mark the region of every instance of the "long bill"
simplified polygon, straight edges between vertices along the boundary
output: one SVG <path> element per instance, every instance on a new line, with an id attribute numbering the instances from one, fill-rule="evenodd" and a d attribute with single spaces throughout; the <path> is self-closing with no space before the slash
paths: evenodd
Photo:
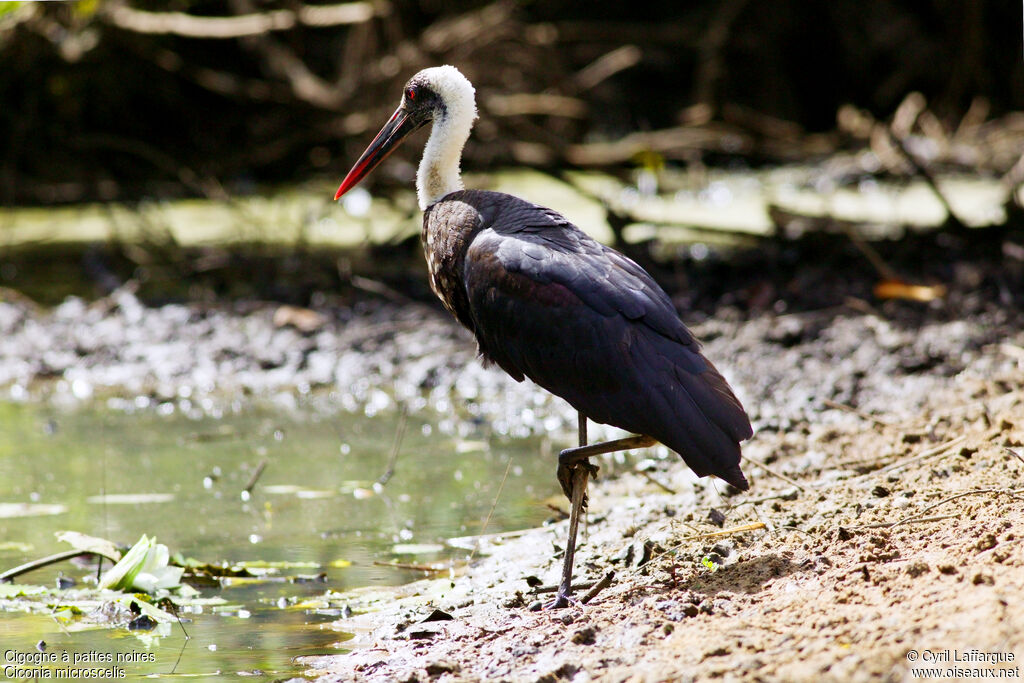
<path id="1" fill-rule="evenodd" d="M 411 115 L 404 107 L 400 106 L 384 126 L 358 160 L 344 179 L 335 196 L 336 201 L 359 182 L 382 162 L 411 134 L 424 123 L 417 123 Z"/>

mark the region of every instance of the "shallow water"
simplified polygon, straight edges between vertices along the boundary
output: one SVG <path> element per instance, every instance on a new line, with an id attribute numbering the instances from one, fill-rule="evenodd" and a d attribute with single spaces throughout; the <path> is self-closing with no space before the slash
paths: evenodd
<path id="1" fill-rule="evenodd" d="M 382 566 L 374 562 L 422 563 L 466 556 L 466 551 L 442 547 L 445 538 L 479 533 L 505 475 L 509 474 L 486 531 L 493 532 L 536 525 L 549 516 L 540 499 L 555 493 L 554 459 L 537 456 L 541 445 L 536 439 L 501 442 L 456 439 L 436 433 L 422 417 L 407 418 L 393 477 L 377 495 L 372 486 L 384 471 L 403 417 L 394 413 L 367 417 L 250 409 L 218 419 L 159 414 L 151 408 L 130 413 L 88 407 L 67 411 L 32 404 L 0 403 L 0 570 L 69 548 L 54 538 L 56 530 L 74 530 L 131 545 L 145 532 L 178 553 L 207 562 L 291 562 L 272 581 L 238 582 L 202 593 L 224 597 L 229 604 L 186 616 L 187 641 L 180 626 L 135 635 L 123 629 L 65 627 L 49 616 L 0 612 L 0 640 L 5 651 L 34 652 L 38 640 L 47 642 L 47 651 L 105 658 L 152 653 L 154 662 L 117 664 L 129 675 L 220 677 L 258 670 L 280 676 L 295 673 L 292 656 L 335 651 L 344 635 L 323 627 L 338 615 L 304 599 L 354 587 L 401 584 L 424 574 Z M 65 562 L 19 577 L 18 582 L 52 585 L 59 571 L 81 582 L 86 570 Z M 247 502 L 240 495 L 262 461 L 267 463 Z M 324 573 L 324 580 L 288 580 Z M 82 667 L 111 666 L 100 661 Z"/>

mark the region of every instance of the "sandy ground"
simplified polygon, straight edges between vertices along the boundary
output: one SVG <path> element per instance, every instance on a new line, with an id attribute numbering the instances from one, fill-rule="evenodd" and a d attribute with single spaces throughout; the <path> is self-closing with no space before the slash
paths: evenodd
<path id="1" fill-rule="evenodd" d="M 753 488 L 739 495 L 720 482 L 694 479 L 675 458 L 644 460 L 640 469 L 592 484 L 589 523 L 576 562 L 578 579 L 597 579 L 614 569 L 615 581 L 587 604 L 556 611 L 530 611 L 531 583 L 556 584 L 566 521 L 487 544 L 486 553 L 453 579 L 426 580 L 391 595 L 371 593 L 337 597 L 355 614 L 334 624 L 340 635 L 352 633 L 350 654 L 306 660 L 321 681 L 459 681 L 866 680 L 926 680 L 930 678 L 1020 677 L 1024 645 L 1024 378 L 1015 315 L 990 326 L 992 309 L 981 307 L 969 324 L 946 315 L 926 315 L 911 326 L 873 310 L 773 316 L 741 323 L 718 335 L 712 321 L 700 327 L 713 358 L 724 357 L 755 418 L 757 433 L 744 454 L 771 469 L 745 464 Z M 754 352 L 772 360 L 758 368 L 731 360 Z M 919 350 L 935 362 L 908 362 Z"/>
<path id="2" fill-rule="evenodd" d="M 438 681 L 910 680 L 1020 676 L 1024 650 L 1024 389 L 1024 235 L 992 230 L 984 236 L 945 233 L 877 244 L 892 268 L 916 282 L 943 283 L 945 295 L 929 303 L 877 300 L 871 292 L 879 277 L 842 235 L 768 244 L 724 264 L 710 260 L 679 264 L 674 300 L 747 407 L 757 434 L 744 446 L 752 489 L 739 495 L 718 481 L 695 480 L 675 456 L 655 448 L 635 455 L 626 469 L 603 460 L 576 564 L 578 580 L 595 580 L 614 569 L 614 582 L 587 604 L 558 611 L 530 611 L 532 584 L 556 583 L 566 522 L 487 540 L 469 563 L 446 576 L 400 588 L 330 596 L 350 616 L 333 624 L 349 654 L 303 660 L 323 681 Z M 0 304 L 0 384 L 15 397 L 141 393 L 164 401 L 190 395 L 192 408 L 223 395 L 323 395 L 333 410 L 385 409 L 399 402 L 459 415 L 471 429 L 514 435 L 543 431 L 571 446 L 574 415 L 563 403 L 478 364 L 470 338 L 435 305 L 386 303 L 290 312 L 273 304 L 148 306 L 124 290 L 96 303 L 70 299 L 49 312 L 14 301 Z M 559 417 L 561 431 L 536 416 Z"/>

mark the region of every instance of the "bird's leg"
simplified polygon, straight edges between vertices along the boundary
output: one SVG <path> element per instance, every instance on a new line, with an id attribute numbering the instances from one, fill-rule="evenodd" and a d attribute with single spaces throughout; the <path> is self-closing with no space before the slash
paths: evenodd
<path id="1" fill-rule="evenodd" d="M 569 531 L 564 554 L 562 577 L 555 601 L 549 605 L 550 609 L 566 607 L 571 599 L 571 583 L 579 518 L 586 505 L 586 493 L 588 477 L 591 473 L 596 474 L 596 467 L 590 463 L 587 455 L 568 460 L 565 455 L 587 446 L 587 419 L 583 412 L 578 412 L 578 448 L 564 450 L 559 454 L 558 478 L 566 495 L 571 500 Z"/>
<path id="2" fill-rule="evenodd" d="M 564 493 L 568 499 L 573 500 L 573 475 L 576 465 L 581 464 L 592 474 L 596 476 L 598 468 L 589 462 L 589 457 L 624 450 L 654 446 L 658 442 L 651 437 L 642 435 L 635 435 L 629 437 L 566 449 L 560 452 L 557 473 L 557 477 Z"/>
<path id="3" fill-rule="evenodd" d="M 572 600 L 572 589 L 571 584 L 579 520 L 580 516 L 586 505 L 586 491 L 589 474 L 597 474 L 597 467 L 588 462 L 590 456 L 617 451 L 654 445 L 656 441 L 650 437 L 639 435 L 591 445 L 587 445 L 587 417 L 579 412 L 578 419 L 579 447 L 564 450 L 559 454 L 558 478 L 564 492 L 571 502 L 568 539 L 566 543 L 561 580 L 556 599 L 547 607 L 553 609 L 567 606 Z"/>

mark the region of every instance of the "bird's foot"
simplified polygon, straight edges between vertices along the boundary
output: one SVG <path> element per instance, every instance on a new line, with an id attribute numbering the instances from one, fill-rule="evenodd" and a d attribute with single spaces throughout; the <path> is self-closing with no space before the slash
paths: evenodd
<path id="1" fill-rule="evenodd" d="M 577 467 L 585 467 L 588 471 L 590 477 L 596 478 L 600 468 L 586 459 L 572 464 L 565 464 L 560 457 L 556 475 L 565 496 L 571 501 L 573 488 L 573 470 Z M 586 496 L 583 505 L 586 510 Z M 566 453 L 566 450 L 561 453 Z"/>
<path id="2" fill-rule="evenodd" d="M 578 599 L 569 594 L 565 594 L 562 590 L 559 590 L 554 600 L 542 606 L 544 611 L 556 609 L 560 609 L 571 606 L 581 606 L 582 604 Z"/>

